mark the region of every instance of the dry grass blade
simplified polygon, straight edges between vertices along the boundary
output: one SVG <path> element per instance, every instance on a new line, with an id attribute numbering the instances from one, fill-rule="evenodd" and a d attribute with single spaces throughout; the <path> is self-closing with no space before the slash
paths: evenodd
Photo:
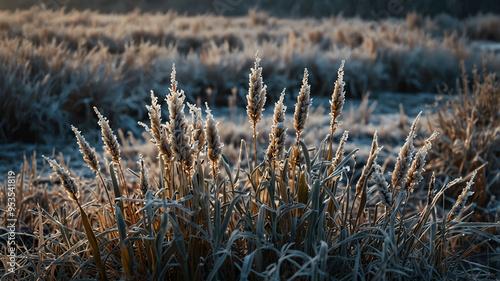
<path id="1" fill-rule="evenodd" d="M 81 206 L 79 200 L 79 193 L 78 186 L 75 181 L 70 175 L 68 171 L 64 170 L 56 161 L 43 156 L 45 160 L 49 162 L 49 163 L 56 173 L 62 182 L 62 184 L 67 193 L 70 198 L 77 204 L 81 214 L 82 222 L 86 232 L 88 241 L 91 248 L 96 266 L 97 266 L 103 280 L 108 280 L 107 273 L 102 261 L 100 252 L 97 240 L 93 231 L 87 215 Z"/>

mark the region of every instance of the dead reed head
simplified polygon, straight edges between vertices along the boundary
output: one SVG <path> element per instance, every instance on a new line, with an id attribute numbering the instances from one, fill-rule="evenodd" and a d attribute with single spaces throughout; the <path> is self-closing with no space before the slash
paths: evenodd
<path id="1" fill-rule="evenodd" d="M 109 124 L 109 121 L 104 117 L 102 115 L 96 107 L 93 108 L 98 117 L 98 124 L 100 125 L 102 134 L 102 139 L 105 145 L 104 148 L 112 158 L 113 162 L 120 165 L 120 147 L 116 137 L 113 132 Z"/>
<path id="2" fill-rule="evenodd" d="M 169 136 L 168 127 L 164 124 L 161 123 L 161 107 L 158 103 L 158 98 L 155 96 L 153 91 L 151 91 L 151 106 L 146 105 L 151 125 L 150 129 L 145 123 L 139 122 L 139 124 L 144 127 L 147 132 L 152 136 L 151 142 L 156 145 L 159 151 L 160 156 L 166 164 L 170 163 L 172 157 L 172 153 L 171 146 L 169 140 Z"/>
<path id="3" fill-rule="evenodd" d="M 345 100 L 345 93 L 344 89 L 345 83 L 343 80 L 344 72 L 343 70 L 345 61 L 343 59 L 338 71 L 338 77 L 335 83 L 335 85 L 331 100 L 330 99 L 331 111 L 330 116 L 332 117 L 331 121 L 332 135 L 335 127 L 338 123 L 337 118 L 341 115 L 343 107 Z"/>
<path id="4" fill-rule="evenodd" d="M 206 142 L 206 138 L 205 127 L 202 116 L 201 108 L 194 105 L 188 103 L 192 117 L 192 142 L 194 153 L 196 154 L 200 153 L 203 149 Z"/>
<path id="5" fill-rule="evenodd" d="M 147 192 L 150 188 L 149 181 L 149 174 L 148 169 L 145 165 L 145 163 L 144 158 L 140 154 L 138 163 L 140 167 L 140 175 L 139 188 L 144 196 Z"/>
<path id="6" fill-rule="evenodd" d="M 253 128 L 255 129 L 256 124 L 260 121 L 266 100 L 266 90 L 267 86 L 264 85 L 262 75 L 262 67 L 259 67 L 259 63 L 261 59 L 258 56 L 258 52 L 256 52 L 255 59 L 254 68 L 251 69 L 251 73 L 249 75 L 249 90 L 247 96 L 247 113 L 250 119 Z"/>
<path id="7" fill-rule="evenodd" d="M 283 89 L 279 100 L 275 104 L 273 119 L 273 125 L 271 129 L 271 133 L 269 134 L 270 142 L 266 154 L 268 161 L 277 161 L 280 157 L 284 150 L 287 135 L 286 134 L 287 128 L 285 124 L 285 119 L 286 107 L 283 103 L 285 94 L 285 89 Z"/>
<path id="8" fill-rule="evenodd" d="M 415 185 L 419 183 L 423 178 L 422 173 L 425 171 L 424 168 L 426 160 L 425 159 L 429 151 L 432 146 L 432 142 L 438 135 L 437 131 L 434 131 L 431 135 L 425 142 L 424 146 L 421 147 L 416 154 L 412 164 L 409 170 L 406 178 L 406 182 L 409 188 L 409 191 L 412 192 Z"/>
<path id="9" fill-rule="evenodd" d="M 308 72 L 306 68 L 304 71 L 304 77 L 303 77 L 301 89 L 299 93 L 295 107 L 294 120 L 294 127 L 296 131 L 297 141 L 300 139 L 300 136 L 305 128 L 306 123 L 308 116 L 310 107 L 312 104 L 312 98 L 310 98 L 310 86 L 308 83 Z"/>
<path id="10" fill-rule="evenodd" d="M 414 121 L 410 129 L 410 131 L 405 143 L 401 148 L 393 173 L 392 180 L 392 186 L 395 188 L 403 188 L 403 184 L 404 180 L 410 169 L 412 162 L 414 151 L 414 142 L 416 127 L 421 115 L 421 111 Z"/>
<path id="11" fill-rule="evenodd" d="M 98 173 L 100 170 L 99 162 L 96 155 L 95 149 L 91 148 L 85 138 L 77 128 L 73 126 L 71 126 L 72 129 L 77 139 L 77 142 L 80 148 L 80 151 L 83 155 L 84 159 L 86 162 L 89 168 L 95 172 Z"/>
<path id="12" fill-rule="evenodd" d="M 207 115 L 206 120 L 206 126 L 207 148 L 207 154 L 210 161 L 212 172 L 213 170 L 213 174 L 214 178 L 217 174 L 220 157 L 221 157 L 223 144 L 221 143 L 219 133 L 217 128 L 218 122 L 214 118 L 207 104 L 206 105 L 207 109 L 206 110 Z"/>
<path id="13" fill-rule="evenodd" d="M 185 96 L 183 90 L 177 90 L 177 82 L 175 76 L 176 75 L 175 64 L 172 68 L 170 93 L 166 99 L 168 105 L 170 116 L 169 114 L 170 121 L 167 126 L 170 134 L 170 143 L 172 146 L 172 150 L 175 155 L 183 164 L 185 170 L 190 171 L 194 161 L 192 153 L 192 149 L 189 135 L 189 128 L 187 120 L 184 113 L 184 104 Z"/>
<path id="14" fill-rule="evenodd" d="M 373 136 L 373 139 L 369 156 L 364 166 L 360 177 L 356 185 L 356 192 L 355 197 L 356 197 L 361 194 L 362 190 L 367 184 L 368 179 L 370 178 L 373 172 L 373 168 L 376 163 L 376 160 L 382 148 L 378 146 L 378 139 L 377 132 L 376 130 Z"/>
<path id="15" fill-rule="evenodd" d="M 56 161 L 48 158 L 49 157 L 44 156 L 43 157 L 50 165 L 56 173 L 56 174 L 59 178 L 61 181 L 63 187 L 68 194 L 69 198 L 74 201 L 78 203 L 79 195 L 79 189 L 77 184 L 73 177 L 71 177 L 70 173 L 59 165 Z"/>
<path id="16" fill-rule="evenodd" d="M 465 207 L 466 202 L 469 196 L 470 196 L 475 193 L 471 190 L 474 183 L 474 179 L 478 171 L 474 171 L 469 181 L 462 191 L 463 192 L 459 195 L 455 204 L 452 208 L 448 214 L 447 219 L 448 222 L 457 219 L 464 209 Z"/>

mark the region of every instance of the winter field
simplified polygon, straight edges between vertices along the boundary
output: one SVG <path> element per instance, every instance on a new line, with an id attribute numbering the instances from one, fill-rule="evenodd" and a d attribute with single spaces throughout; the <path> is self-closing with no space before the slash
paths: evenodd
<path id="1" fill-rule="evenodd" d="M 373 20 L 341 16 L 292 18 L 278 17 L 255 10 L 236 16 L 133 12 L 119 14 L 90 11 L 50 10 L 37 6 L 26 10 L 0 11 L 0 216 L 1 280 L 87 280 L 396 280 L 497 280 L 500 274 L 500 15 L 480 15 L 459 19 L 443 14 L 430 17 L 408 12 L 407 17 Z"/>

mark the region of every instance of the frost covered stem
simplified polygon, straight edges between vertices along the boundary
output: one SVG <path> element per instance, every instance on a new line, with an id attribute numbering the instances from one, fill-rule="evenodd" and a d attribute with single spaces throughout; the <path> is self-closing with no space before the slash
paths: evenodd
<path id="1" fill-rule="evenodd" d="M 266 87 L 263 82 L 262 73 L 262 67 L 259 67 L 260 58 L 258 56 L 258 52 L 256 52 L 255 59 L 254 68 L 251 69 L 251 73 L 249 75 L 249 89 L 247 97 L 247 113 L 250 119 L 250 122 L 252 125 L 254 141 L 255 167 L 257 166 L 257 134 L 256 127 L 257 123 L 261 120 L 263 108 L 266 101 Z"/>

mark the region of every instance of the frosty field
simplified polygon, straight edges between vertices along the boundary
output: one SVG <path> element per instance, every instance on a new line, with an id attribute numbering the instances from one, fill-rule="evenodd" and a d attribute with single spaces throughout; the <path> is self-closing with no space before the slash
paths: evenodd
<path id="1" fill-rule="evenodd" d="M 498 280 L 500 274 L 500 16 L 479 14 L 459 20 L 444 13 L 430 17 L 411 12 L 402 18 L 391 17 L 381 20 L 342 16 L 287 18 L 252 9 L 244 16 L 184 15 L 173 12 L 148 13 L 137 10 L 127 13 L 53 10 L 36 5 L 28 10 L 0 11 L 0 221 L 1 280 L 432 280 Z"/>

